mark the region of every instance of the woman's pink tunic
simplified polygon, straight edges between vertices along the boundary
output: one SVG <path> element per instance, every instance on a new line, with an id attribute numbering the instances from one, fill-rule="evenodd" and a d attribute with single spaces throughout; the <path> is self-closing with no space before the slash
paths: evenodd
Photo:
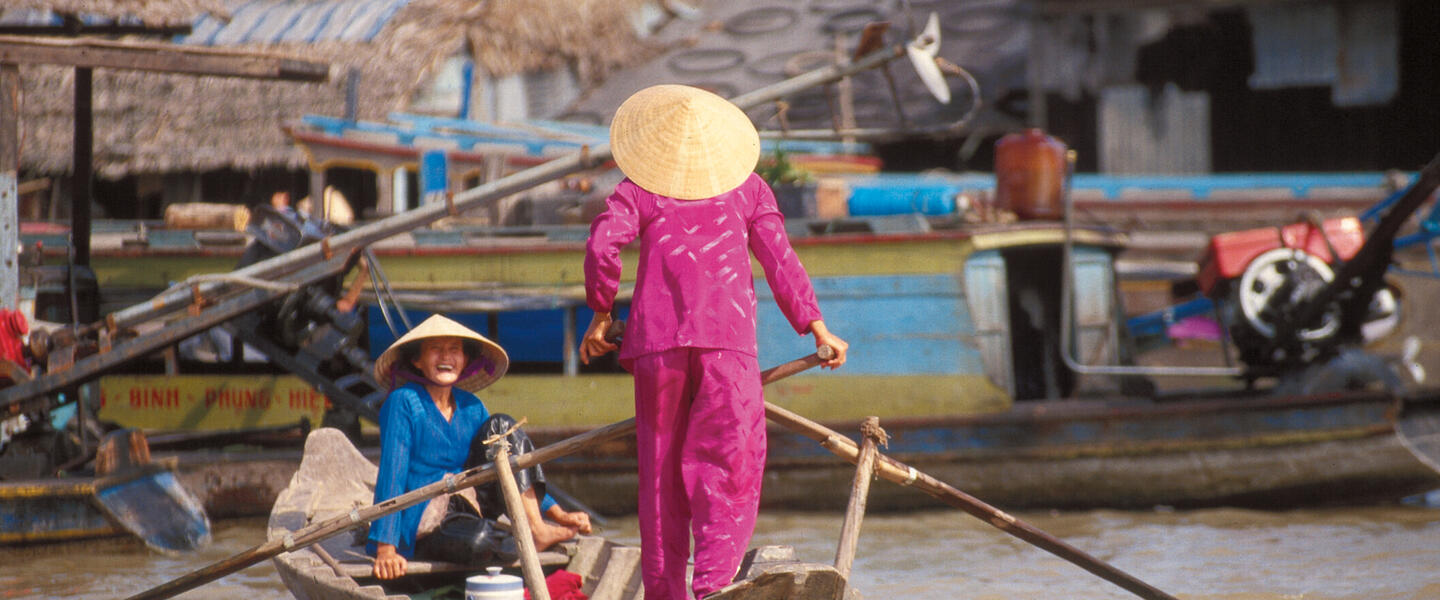
<path id="1" fill-rule="evenodd" d="M 585 265 L 587 304 L 598 313 L 610 313 L 621 277 L 620 249 L 639 236 L 640 254 L 634 295 L 621 356 L 624 360 L 648 353 L 680 347 L 729 349 L 757 355 L 755 324 L 756 301 L 747 246 L 761 266 L 778 305 L 798 334 L 807 334 L 810 322 L 821 318 L 813 288 L 786 235 L 783 222 L 771 189 L 757 174 L 732 191 L 704 200 L 678 200 L 650 193 L 625 178 L 607 200 L 607 210 L 592 223 Z"/>

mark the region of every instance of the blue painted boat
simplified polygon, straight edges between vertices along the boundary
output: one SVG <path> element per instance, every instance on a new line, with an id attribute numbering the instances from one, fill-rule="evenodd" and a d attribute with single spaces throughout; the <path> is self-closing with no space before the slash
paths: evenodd
<path id="1" fill-rule="evenodd" d="M 888 453 L 993 504 L 1010 508 L 1062 508 L 1242 505 L 1267 507 L 1391 500 L 1440 486 L 1440 476 L 1412 453 L 1396 430 L 1401 415 L 1440 410 L 1440 393 L 1432 389 L 1397 396 L 1394 390 L 1341 390 L 1281 395 L 1263 389 L 1247 390 L 1233 379 L 1209 390 L 1159 393 L 1136 379 L 1080 375 L 1062 367 L 1059 303 L 1064 230 L 1058 223 L 1032 222 L 904 232 L 813 235 L 797 230 L 791 239 L 812 278 L 829 326 L 852 344 L 850 359 L 841 371 L 800 375 L 767 388 L 767 400 L 843 431 L 856 432 L 863 417 L 877 414 L 892 437 Z M 576 325 L 591 318 L 579 289 L 582 245 L 558 235 L 516 246 L 447 245 L 381 250 L 380 258 L 415 321 L 430 307 L 461 319 L 509 348 L 518 368 L 485 393 L 491 409 L 528 417 L 533 437 L 544 443 L 631 416 L 630 378 L 615 366 L 580 368 L 574 361 Z M 1096 230 L 1074 232 L 1075 354 L 1090 364 L 1126 365 L 1132 358 L 1113 264 L 1125 237 Z M 854 470 L 803 438 L 772 429 L 763 504 L 773 508 L 836 508 L 844 504 Z M 634 510 L 634 448 L 617 444 L 547 466 L 547 476 L 600 511 L 622 513 Z M 811 340 L 793 335 L 757 271 L 761 364 L 777 364 L 812 351 Z M 870 507 L 891 510 L 926 505 L 931 499 L 889 485 L 873 488 Z M 371 347 L 384 348 L 394 337 L 371 310 Z M 492 287 L 456 292 L 465 281 L 487 281 Z"/>
<path id="2" fill-rule="evenodd" d="M 94 480 L 86 478 L 35 480 L 23 482 L 0 482 L 0 545 L 13 545 L 78 540 L 119 535 L 124 532 L 107 517 L 95 499 Z"/>
<path id="3" fill-rule="evenodd" d="M 990 502 L 1004 507 L 1282 505 L 1394 498 L 1440 486 L 1440 477 L 1407 449 L 1396 423 L 1436 405 L 1434 389 L 1395 394 L 1337 388 L 1282 394 L 1246 390 L 1231 378 L 1200 394 L 1157 393 L 1139 378 L 1081 375 L 1063 364 L 1074 357 L 1089 365 L 1127 365 L 1134 361 L 1115 265 L 1126 236 L 1092 227 L 1071 230 L 1055 222 L 977 223 L 913 211 L 905 214 L 787 223 L 795 248 L 813 281 L 829 326 L 852 343 L 850 360 L 841 372 L 804 374 L 767 389 L 769 401 L 845 432 L 875 414 L 894 436 L 892 452 Z M 612 361 L 581 368 L 575 340 L 590 314 L 583 301 L 583 226 L 537 226 L 530 228 L 456 227 L 404 233 L 372 248 L 395 295 L 415 323 L 429 312 L 444 312 L 500 342 L 511 353 L 514 369 L 484 397 L 490 409 L 528 418 L 532 435 L 543 441 L 628 418 L 633 411 L 630 377 Z M 850 470 L 781 432 L 773 433 L 765 501 L 770 506 L 806 507 L 844 498 Z M 562 487 L 607 513 L 633 511 L 634 464 L 630 449 L 621 444 L 555 463 L 550 471 Z M 812 351 L 809 339 L 794 335 L 773 303 L 757 268 L 761 365 L 777 364 Z M 137 254 L 97 252 L 92 261 L 103 284 L 138 283 L 157 272 L 183 273 L 179 265 L 138 269 Z M 367 320 L 371 356 L 398 335 L 371 296 Z M 1075 291 L 1072 342 L 1062 337 L 1061 282 L 1069 279 Z M 877 490 L 872 507 L 899 508 L 921 500 Z M 147 256 L 148 261 L 214 259 L 202 253 Z M 1073 239 L 1072 270 L 1062 270 L 1066 238 Z M 1414 333 L 1431 340 L 1437 329 L 1418 325 Z"/>

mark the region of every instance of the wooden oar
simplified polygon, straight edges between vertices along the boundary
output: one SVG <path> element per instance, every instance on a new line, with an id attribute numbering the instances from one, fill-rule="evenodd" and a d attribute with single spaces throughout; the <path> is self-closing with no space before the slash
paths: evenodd
<path id="1" fill-rule="evenodd" d="M 878 452 L 878 447 L 886 438 L 884 431 L 880 428 L 878 417 L 872 416 L 866 418 L 861 427 L 862 441 L 858 455 L 856 473 L 853 479 L 850 498 L 837 547 L 836 557 L 834 563 L 835 569 L 848 580 L 857 548 L 860 528 L 868 501 L 868 494 Z"/>
<path id="2" fill-rule="evenodd" d="M 498 470 L 493 463 L 468 470 L 377 504 L 332 517 L 276 540 L 272 540 L 132 596 L 128 600 L 169 598 L 283 553 L 304 548 L 335 535 L 442 494 L 496 480 Z M 586 432 L 511 459 L 513 469 L 523 469 L 572 454 L 582 449 L 634 434 L 636 422 L 631 418 Z M 763 383 L 770 383 L 817 365 L 824 360 L 813 354 L 761 372 Z"/>
<path id="3" fill-rule="evenodd" d="M 1396 418 L 1395 431 L 1398 439 L 1420 462 L 1440 473 L 1440 398 L 1431 391 L 1422 396 L 1418 394 L 1404 398 L 1401 410 Z"/>
<path id="4" fill-rule="evenodd" d="M 509 465 L 509 445 L 502 433 L 492 441 L 486 441 L 497 445 L 495 461 L 502 494 L 514 528 L 514 536 L 520 551 L 520 561 L 525 582 L 534 600 L 550 600 L 543 571 L 521 495 Z"/>
<path id="5" fill-rule="evenodd" d="M 876 473 L 882 478 L 929 494 L 980 519 L 1005 532 L 1047 551 L 1137 595 L 1148 600 L 1176 600 L 1174 597 L 1032 526 L 1025 522 L 924 473 L 882 454 L 877 454 Z M 852 440 L 832 430 L 790 411 L 766 402 L 766 414 L 769 419 L 800 434 L 815 440 L 833 453 L 854 464 L 859 460 L 860 450 Z"/>
<path id="6" fill-rule="evenodd" d="M 149 548 L 168 554 L 176 554 L 196 550 L 208 544 L 211 538 L 209 520 L 199 500 L 178 482 L 171 469 L 151 462 L 147 440 L 140 430 L 127 429 L 108 433 L 97 449 L 96 470 L 100 476 L 93 483 L 95 502 L 110 519 L 143 541 Z"/>
<path id="7" fill-rule="evenodd" d="M 151 463 L 115 476 L 96 480 L 94 487 L 97 503 L 111 519 L 142 540 L 148 548 L 167 554 L 177 554 L 193 551 L 208 545 L 211 539 L 209 520 L 199 500 L 179 483 L 171 469 Z"/>

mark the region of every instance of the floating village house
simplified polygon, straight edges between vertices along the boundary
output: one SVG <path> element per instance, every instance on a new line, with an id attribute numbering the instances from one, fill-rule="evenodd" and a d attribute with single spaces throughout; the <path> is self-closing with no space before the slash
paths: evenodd
<path id="1" fill-rule="evenodd" d="M 940 57 L 969 70 L 978 82 L 983 106 L 963 130 L 950 132 L 941 143 L 917 143 L 912 135 L 877 147 L 889 170 L 936 168 L 989 170 L 991 144 L 1000 135 L 1028 125 L 1044 128 L 1078 150 L 1078 171 L 1108 174 L 1285 171 L 1353 171 L 1419 167 L 1436 151 L 1440 112 L 1432 108 L 1434 91 L 1440 88 L 1440 40 L 1431 31 L 1440 14 L 1440 4 L 1417 0 L 911 0 L 900 2 L 736 0 L 704 3 L 702 19 L 672 21 L 666 36 L 693 36 L 695 43 L 674 47 L 655 60 L 618 72 L 576 105 L 577 114 L 604 116 L 641 82 L 667 80 L 706 86 L 727 93 L 743 92 L 833 58 L 834 36 L 858 31 L 867 21 L 889 21 L 893 38 L 918 32 L 931 12 L 939 17 L 942 42 Z M 946 123 L 962 115 L 971 99 L 961 79 L 949 78 L 956 98 L 943 107 L 928 96 L 912 69 L 898 65 L 891 69 L 906 116 L 915 125 Z M 880 72 L 856 76 L 852 111 L 860 127 L 898 127 L 892 96 Z M 792 98 L 789 114 L 791 125 L 830 127 L 832 110 L 821 89 Z M 774 110 L 752 113 L 763 126 L 779 129 Z"/>
<path id="2" fill-rule="evenodd" d="M 176 34 L 166 39 L 181 45 L 288 54 L 332 65 L 330 80 L 322 84 L 299 84 L 100 70 L 94 76 L 94 134 L 97 216 L 116 218 L 158 218 L 165 205 L 181 202 L 258 203 L 280 188 L 304 195 L 311 188 L 306 173 L 313 164 L 282 128 L 305 114 L 376 121 L 395 111 L 489 120 L 558 115 L 585 88 L 619 65 L 646 56 L 645 31 L 671 14 L 657 3 L 634 0 L 475 2 L 456 0 L 213 0 L 182 2 L 72 2 L 35 0 L 8 3 L 0 12 L 0 26 L 11 32 L 63 33 L 64 22 L 138 24 Z M 65 218 L 71 164 L 72 74 L 61 67 L 22 65 L 23 101 L 20 123 L 22 179 L 52 181 L 48 200 L 22 206 L 22 219 Z M 387 203 L 395 165 L 357 159 L 331 162 L 316 175 L 316 186 L 335 185 L 363 212 Z"/>
<path id="3" fill-rule="evenodd" d="M 1428 93 L 1440 86 L 1440 72 L 1429 58 L 1440 52 L 1440 39 L 1424 31 L 1440 14 L 1436 4 L 1414 0 L 1315 1 L 1213 0 L 920 0 L 859 4 L 845 0 L 693 2 L 674 0 L 487 2 L 452 0 L 223 0 L 133 3 L 23 0 L 0 11 L 0 27 L 50 27 L 68 17 L 190 29 L 171 38 L 182 45 L 287 52 L 334 65 L 330 82 L 307 85 L 100 71 L 95 80 L 96 199 L 107 217 L 156 217 L 167 203 L 194 201 L 256 203 L 278 187 L 300 194 L 334 184 L 363 212 L 383 214 L 406 205 L 418 186 L 416 156 L 316 155 L 282 128 L 306 115 L 382 122 L 394 111 L 488 122 L 554 118 L 602 124 L 622 99 L 640 87 L 661 81 L 695 84 L 731 96 L 835 59 L 836 37 L 849 44 L 868 21 L 891 22 L 890 42 L 916 33 L 932 11 L 939 16 L 943 40 L 941 57 L 974 73 L 979 89 L 980 109 L 954 131 L 915 134 L 965 117 L 975 98 L 959 78 L 949 79 L 956 99 L 940 106 L 908 67 L 894 65 L 895 93 L 879 71 L 859 75 L 849 84 L 848 118 L 858 127 L 911 128 L 874 145 L 887 169 L 989 170 L 994 139 L 1027 126 L 1040 126 L 1078 150 L 1078 171 L 1110 174 L 1260 171 L 1370 171 L 1418 166 L 1434 151 L 1440 111 L 1430 110 Z M 70 161 L 70 74 L 63 68 L 24 67 L 22 178 L 51 178 L 51 199 L 64 198 Z M 835 90 L 812 89 L 789 100 L 787 116 L 791 128 L 826 128 L 836 124 Z M 66 202 L 27 203 L 25 218 L 63 218 Z M 780 128 L 777 112 L 770 107 L 752 113 L 763 128 Z M 475 170 L 456 186 L 487 176 Z"/>

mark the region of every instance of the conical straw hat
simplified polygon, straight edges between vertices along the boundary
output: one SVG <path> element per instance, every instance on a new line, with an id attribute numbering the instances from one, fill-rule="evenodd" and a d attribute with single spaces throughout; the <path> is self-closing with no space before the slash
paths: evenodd
<path id="1" fill-rule="evenodd" d="M 635 93 L 618 108 L 610 127 L 611 148 L 615 161 L 624 174 L 645 190 L 667 197 L 690 200 L 713 197 L 738 187 L 756 167 L 760 153 L 759 137 L 751 121 L 737 106 L 710 92 L 684 85 L 656 85 Z"/>
<path id="2" fill-rule="evenodd" d="M 437 337 L 458 337 L 464 339 L 469 363 L 462 371 L 461 379 L 456 382 L 454 386 L 474 393 L 489 386 L 502 377 L 508 368 L 508 355 L 499 345 L 459 323 L 440 315 L 433 315 L 397 340 L 381 354 L 374 364 L 374 377 L 381 385 L 392 386 L 394 381 L 392 370 L 398 367 L 401 362 L 407 360 L 405 346 L 426 338 Z"/>

